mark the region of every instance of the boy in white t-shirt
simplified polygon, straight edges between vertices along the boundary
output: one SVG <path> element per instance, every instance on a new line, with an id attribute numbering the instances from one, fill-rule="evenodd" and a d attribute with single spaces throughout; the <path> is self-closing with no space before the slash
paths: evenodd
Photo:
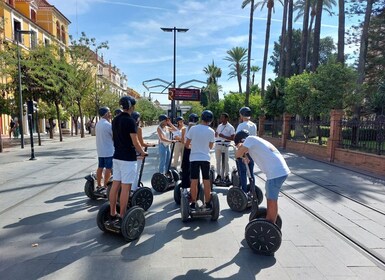
<path id="1" fill-rule="evenodd" d="M 213 148 L 215 140 L 215 131 L 209 126 L 213 119 L 213 113 L 208 110 L 202 111 L 201 120 L 201 124 L 191 127 L 187 133 L 185 146 L 188 150 L 191 144 L 190 160 L 191 178 L 190 193 L 191 191 L 191 201 L 190 208 L 195 210 L 195 205 L 197 198 L 197 190 L 199 175 L 199 171 L 201 171 L 203 180 L 206 206 L 207 209 L 212 209 L 211 200 L 211 191 L 209 171 L 210 171 L 210 149 Z"/>
<path id="2" fill-rule="evenodd" d="M 275 223 L 278 215 L 278 195 L 280 190 L 290 171 L 284 158 L 274 145 L 262 138 L 255 136 L 250 136 L 249 132 L 245 130 L 242 130 L 235 135 L 234 141 L 238 149 L 235 154 L 236 158 L 240 158 L 244 157 L 244 161 L 248 162 L 244 154 L 248 153 L 263 173 L 265 173 L 267 179 L 265 183 L 267 203 L 267 212 L 266 219 L 271 222 Z"/>

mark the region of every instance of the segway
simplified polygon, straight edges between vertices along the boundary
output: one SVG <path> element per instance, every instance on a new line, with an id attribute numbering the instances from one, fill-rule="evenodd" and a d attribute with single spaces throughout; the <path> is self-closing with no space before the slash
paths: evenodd
<path id="1" fill-rule="evenodd" d="M 216 142 L 216 145 L 220 145 L 221 147 L 221 167 L 222 167 L 220 171 L 218 171 L 218 175 L 222 176 L 220 181 L 213 181 L 213 183 L 217 186 L 219 186 L 228 187 L 232 185 L 232 180 L 228 181 L 225 180 L 225 163 L 226 165 L 225 158 L 225 152 L 226 148 L 230 146 L 230 141 L 226 140 L 221 140 Z M 213 178 L 215 177 L 215 172 L 212 165 L 212 167 L 211 170 Z"/>
<path id="2" fill-rule="evenodd" d="M 138 206 L 140 207 L 145 211 L 147 211 L 151 206 L 153 202 L 153 194 L 150 188 L 146 187 L 144 187 L 142 182 L 141 181 L 143 171 L 146 157 L 144 157 L 141 164 L 140 169 L 138 180 L 138 187 L 135 191 L 131 191 L 130 194 L 129 203 L 128 207 Z M 110 189 L 111 191 L 112 184 L 108 186 L 107 191 L 107 198 L 109 197 Z M 147 147 L 145 147 L 144 151 L 147 152 Z M 119 198 L 120 196 L 120 192 L 119 190 L 118 197 Z"/>
<path id="3" fill-rule="evenodd" d="M 123 218 L 120 225 L 117 223 L 112 223 L 110 213 L 110 204 L 111 203 L 107 202 L 102 205 L 98 213 L 97 218 L 97 224 L 100 230 L 104 232 L 110 232 L 122 235 L 127 242 L 129 242 L 139 238 L 144 229 L 145 225 L 145 221 L 144 210 L 138 206 L 135 206 L 128 209 Z M 117 205 L 117 209 L 119 212 L 119 205 Z"/>
<path id="4" fill-rule="evenodd" d="M 181 217 L 183 222 L 187 222 L 190 217 L 194 219 L 195 218 L 210 217 L 212 221 L 216 221 L 218 219 L 220 210 L 219 200 L 217 195 L 215 192 L 211 192 L 211 201 L 212 209 L 207 209 L 203 203 L 203 200 L 197 200 L 195 209 L 191 209 L 189 204 L 191 200 L 191 193 L 187 189 L 183 189 L 181 196 L 181 206 L 180 204 L 181 212 Z"/>
<path id="5" fill-rule="evenodd" d="M 276 223 L 273 223 L 267 220 L 266 221 L 267 208 L 258 208 L 258 201 L 255 184 L 254 180 L 251 181 L 252 201 L 252 210 L 249 217 L 249 222 L 245 229 L 245 238 L 248 245 L 255 253 L 268 256 L 273 255 L 280 248 L 282 240 L 282 232 L 281 234 L 282 221 L 281 217 L 278 215 Z M 248 170 L 248 164 L 247 167 Z"/>
<path id="6" fill-rule="evenodd" d="M 174 150 L 175 144 L 173 141 L 172 145 L 170 158 L 167 169 L 166 174 L 160 173 L 158 172 L 153 174 L 151 181 L 151 184 L 154 190 L 158 192 L 164 192 L 170 189 L 175 187 L 180 178 L 179 173 L 175 168 L 170 168 Z"/>
<path id="7" fill-rule="evenodd" d="M 96 174 L 95 172 L 91 172 L 91 174 L 84 177 L 86 180 L 86 182 L 84 186 L 84 191 L 87 196 L 88 197 L 93 200 L 95 200 L 99 198 L 107 198 L 107 189 L 111 187 L 113 179 L 111 174 L 111 176 L 107 184 L 107 187 L 105 192 L 96 192 L 95 185 L 96 180 L 97 182 Z"/>
<path id="8" fill-rule="evenodd" d="M 251 186 L 253 179 L 251 172 L 247 164 L 235 160 L 239 170 L 239 164 L 245 164 L 247 167 L 247 174 L 249 181 L 249 185 L 248 183 L 247 188 L 251 193 L 251 195 L 245 193 L 242 189 L 241 184 L 235 185 L 229 189 L 226 199 L 229 206 L 232 211 L 242 212 L 246 209 L 252 207 L 253 196 L 255 193 L 256 197 L 256 201 L 259 206 L 263 200 L 263 193 L 261 189 L 254 184 L 254 191 L 251 192 L 252 187 Z"/>

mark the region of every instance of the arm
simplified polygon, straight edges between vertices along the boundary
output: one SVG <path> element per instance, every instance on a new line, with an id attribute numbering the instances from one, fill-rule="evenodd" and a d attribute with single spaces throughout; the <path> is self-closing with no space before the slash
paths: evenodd
<path id="1" fill-rule="evenodd" d="M 213 149 L 214 145 L 214 142 L 210 142 L 209 144 L 209 148 L 212 149 Z"/>
<path id="2" fill-rule="evenodd" d="M 241 158 L 245 156 L 244 155 L 248 152 L 248 148 L 245 147 L 241 144 L 239 144 L 238 148 L 235 153 L 235 157 L 237 158 Z"/>
<path id="3" fill-rule="evenodd" d="M 142 156 L 146 156 L 149 154 L 145 152 L 140 144 L 138 139 L 138 135 L 135 133 L 130 133 L 130 136 L 132 140 L 133 144 L 135 148 L 140 154 Z"/>
<path id="4" fill-rule="evenodd" d="M 137 136 L 139 143 L 142 147 L 145 147 L 146 146 L 143 139 L 142 132 L 142 131 L 141 127 L 138 127 L 137 132 Z"/>
<path id="5" fill-rule="evenodd" d="M 185 148 L 190 149 L 191 139 L 187 139 L 186 143 L 185 144 Z"/>
<path id="6" fill-rule="evenodd" d="M 166 142 L 173 143 L 174 141 L 169 139 L 165 137 L 164 136 L 159 127 L 157 129 L 158 136 L 161 141 Z"/>
<path id="7" fill-rule="evenodd" d="M 168 125 L 170 130 L 173 131 L 177 131 L 178 130 L 172 123 L 170 119 L 167 120 L 167 125 Z"/>
<path id="8" fill-rule="evenodd" d="M 185 143 L 185 139 L 186 129 L 184 126 L 181 131 L 181 137 L 180 141 L 183 145 Z"/>

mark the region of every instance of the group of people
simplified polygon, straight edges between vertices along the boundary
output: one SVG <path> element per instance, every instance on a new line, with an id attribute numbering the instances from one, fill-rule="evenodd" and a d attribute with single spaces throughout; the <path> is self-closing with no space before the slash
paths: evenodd
<path id="1" fill-rule="evenodd" d="M 266 175 L 267 179 L 266 183 L 267 213 L 266 219 L 275 223 L 278 213 L 278 194 L 290 171 L 281 153 L 269 142 L 257 136 L 257 125 L 250 120 L 252 113 L 250 107 L 242 107 L 239 111 L 240 123 L 235 130 L 229 121 L 228 113 L 222 113 L 220 117 L 220 123 L 214 132 L 210 126 L 214 118 L 213 113 L 208 110 L 202 111 L 200 124 L 196 114 L 190 114 L 187 128 L 182 117 L 177 117 L 177 126 L 174 126 L 166 115 L 160 115 L 157 131 L 159 138 L 159 153 L 160 157 L 159 172 L 165 173 L 170 160 L 170 144 L 175 142 L 174 151 L 174 159 L 171 165 L 177 168 L 181 154 L 182 186 L 184 188 L 190 188 L 191 196 L 190 209 L 196 209 L 198 179 L 201 171 L 203 181 L 206 207 L 211 210 L 210 161 L 210 150 L 215 147 L 216 168 L 218 172 L 225 170 L 215 178 L 214 182 L 229 182 L 229 146 L 233 140 L 237 148 L 235 155 L 242 189 L 246 195 L 250 195 L 250 190 L 247 183 L 247 164 L 249 168 L 251 179 L 254 180 L 254 162 Z M 222 167 L 222 154 L 226 158 Z M 171 131 L 172 136 L 168 137 Z"/>

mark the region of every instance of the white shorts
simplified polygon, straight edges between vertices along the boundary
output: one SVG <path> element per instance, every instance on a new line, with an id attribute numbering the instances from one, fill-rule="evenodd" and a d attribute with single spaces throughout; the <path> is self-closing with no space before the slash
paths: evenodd
<path id="1" fill-rule="evenodd" d="M 113 159 L 113 180 L 115 181 L 119 181 L 123 184 L 132 184 L 134 181 L 136 176 L 137 166 L 137 161 L 126 161 L 115 159 Z"/>

